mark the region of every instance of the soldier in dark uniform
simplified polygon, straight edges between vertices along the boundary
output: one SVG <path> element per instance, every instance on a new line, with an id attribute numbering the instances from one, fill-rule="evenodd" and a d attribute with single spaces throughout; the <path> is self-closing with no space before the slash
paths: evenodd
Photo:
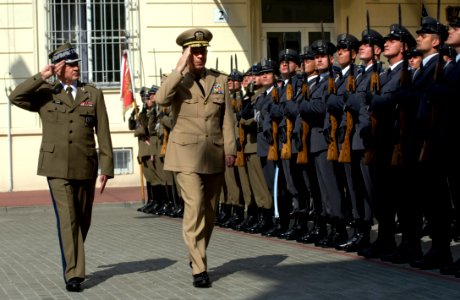
<path id="1" fill-rule="evenodd" d="M 114 177 L 114 168 L 109 123 L 102 91 L 91 85 L 79 81 L 80 74 L 78 54 L 70 43 L 65 43 L 48 55 L 52 61 L 37 74 L 17 86 L 10 96 L 12 103 L 24 109 L 39 113 L 43 127 L 43 133 L 38 166 L 38 175 L 46 176 L 55 210 L 64 277 L 67 291 L 78 293 L 85 278 L 85 256 L 84 243 L 90 227 L 99 160 L 101 171 L 100 179 L 102 193 L 108 179 Z M 55 74 L 58 79 L 52 83 L 46 81 Z M 97 136 L 99 151 L 96 150 L 95 132 Z"/>
<path id="2" fill-rule="evenodd" d="M 430 179 L 425 163 L 420 163 L 419 158 L 422 142 L 423 121 L 419 120 L 417 116 L 421 110 L 423 101 L 419 100 L 423 98 L 425 87 L 433 82 L 436 63 L 439 59 L 443 62 L 437 50 L 441 45 L 447 34 L 446 30 L 441 29 L 442 25 L 438 26 L 436 20 L 426 16 L 422 21 L 422 28 L 417 31 L 416 50 L 421 53 L 423 60 L 416 74 L 403 74 L 409 71 L 403 69 L 402 78 L 409 76 L 409 84 L 401 79 L 401 86 L 396 95 L 398 106 L 399 115 L 397 119 L 402 158 L 400 163 L 393 167 L 401 178 L 407 181 L 398 187 L 395 193 L 397 213 L 402 235 L 402 241 L 394 253 L 380 258 L 397 263 L 406 263 L 422 258 L 421 242 L 422 216 L 424 199 L 428 196 L 431 202 L 435 194 L 430 195 L 427 187 L 437 183 Z M 409 59 L 406 51 L 405 63 Z M 443 34 L 438 30 L 443 30 Z"/>
<path id="3" fill-rule="evenodd" d="M 406 72 L 410 79 L 408 67 L 403 68 L 404 52 L 415 45 L 415 40 L 406 28 L 394 23 L 390 28 L 390 32 L 385 38 L 384 50 L 383 54 L 388 60 L 390 67 L 380 75 L 380 92 L 374 94 L 367 100 L 370 106 L 370 111 L 377 122 L 372 125 L 371 136 L 366 138 L 375 150 L 375 158 L 373 162 L 368 162 L 375 178 L 374 183 L 375 194 L 374 209 L 375 216 L 378 222 L 378 237 L 369 247 L 361 250 L 357 253 L 367 258 L 381 258 L 385 259 L 393 253 L 396 247 L 395 234 L 395 220 L 397 199 L 402 196 L 399 192 L 404 181 L 401 177 L 400 167 L 392 164 L 393 152 L 395 148 L 395 123 L 400 115 L 396 112 L 397 104 L 397 94 L 400 90 L 402 73 Z"/>
<path id="4" fill-rule="evenodd" d="M 297 136 L 299 140 L 295 143 L 298 151 L 298 156 L 297 163 L 302 172 L 302 178 L 309 191 L 308 197 L 304 197 L 306 214 L 304 217 L 304 225 L 296 240 L 302 243 L 311 243 L 316 241 L 320 229 L 317 221 L 322 212 L 321 194 L 314 163 L 311 159 L 310 150 L 308 146 L 310 137 L 308 120 L 304 118 L 298 112 L 295 123 L 293 134 Z M 315 55 L 310 46 L 306 46 L 301 56 L 302 64 L 301 68 L 302 70 L 303 81 L 301 90 L 303 98 L 297 104 L 299 109 L 302 101 L 310 101 L 311 93 L 317 82 L 318 74 L 315 61 Z M 299 156 L 302 151 L 306 151 L 306 159 L 299 161 Z M 308 221 L 313 220 L 313 227 L 308 231 Z M 305 138 L 306 149 L 303 150 L 302 139 Z M 302 126 L 304 122 L 308 127 Z M 305 83 L 306 87 L 303 86 Z"/>
<path id="5" fill-rule="evenodd" d="M 448 36 L 444 44 L 455 49 L 455 56 L 451 63 L 453 65 L 444 70 L 442 78 L 430 87 L 427 92 L 427 97 L 433 101 L 433 105 L 437 105 L 438 111 L 437 122 L 433 136 L 439 137 L 434 145 L 433 152 L 435 161 L 441 168 L 439 172 L 447 178 L 456 212 L 455 213 L 456 221 L 459 222 L 459 212 L 460 202 L 458 193 L 458 189 L 460 185 L 460 180 L 458 166 L 460 165 L 456 137 L 460 129 L 457 115 L 460 110 L 458 98 L 460 94 L 460 86 L 458 83 L 460 80 L 460 6 L 450 6 L 445 9 L 449 25 Z M 442 219 L 449 214 L 449 206 L 446 205 L 444 197 L 441 205 L 436 208 L 437 202 L 432 204 L 431 208 L 435 210 L 432 221 L 437 223 L 432 229 L 437 231 L 433 234 L 433 239 L 440 236 L 449 234 L 449 229 L 446 225 L 446 220 Z M 442 274 L 453 274 L 460 279 L 460 259 L 458 258 L 451 266 L 440 269 Z"/>
<path id="6" fill-rule="evenodd" d="M 264 88 L 260 85 L 264 82 L 266 76 L 273 76 L 274 70 L 274 62 L 267 60 L 261 62 L 259 71 L 257 74 L 257 86 L 260 86 L 259 93 L 256 93 L 247 99 L 243 104 L 243 108 L 241 111 L 239 123 L 243 126 L 246 137 L 246 142 L 244 145 L 244 153 L 246 162 L 244 167 L 247 173 L 250 186 L 258 212 L 257 218 L 258 222 L 251 227 L 248 228 L 244 231 L 251 233 L 263 233 L 273 227 L 273 199 L 266 182 L 263 171 L 260 159 L 257 153 L 257 122 L 255 118 L 255 113 L 254 108 Z"/>
<path id="7" fill-rule="evenodd" d="M 322 214 L 318 218 L 318 222 L 320 229 L 316 238 L 315 245 L 323 247 L 332 247 L 347 240 L 348 236 L 345 225 L 342 205 L 344 201 L 343 191 L 340 190 L 339 183 L 334 170 L 334 162 L 327 159 L 328 143 L 324 131 L 324 127 L 327 110 L 327 99 L 330 93 L 328 85 L 331 80 L 334 83 L 335 78 L 331 77 L 335 74 L 330 75 L 330 67 L 334 62 L 333 56 L 336 50 L 335 44 L 322 40 L 318 40 L 313 42 L 311 46 L 312 50 L 315 54 L 316 67 L 319 74 L 318 80 L 311 92 L 310 101 L 302 101 L 300 107 L 300 115 L 307 120 L 310 125 L 310 137 L 309 141 L 310 153 L 310 160 L 312 160 L 316 169 L 322 200 Z M 327 233 L 326 221 L 330 221 L 331 229 L 328 235 Z"/>
<path id="8" fill-rule="evenodd" d="M 370 117 L 368 113 L 366 97 L 370 91 L 370 80 L 372 75 L 378 76 L 381 70 L 380 57 L 383 50 L 383 37 L 376 31 L 371 29 L 362 32 L 359 50 L 359 58 L 362 64 L 356 73 L 356 90 L 349 93 L 345 105 L 345 111 L 350 113 L 353 119 L 353 127 L 350 138 L 351 148 L 351 176 L 347 175 L 347 180 L 351 179 L 352 185 L 351 189 L 356 190 L 356 197 L 351 197 L 352 201 L 353 213 L 355 220 L 354 234 L 346 243 L 339 245 L 338 249 L 353 252 L 369 247 L 371 226 L 373 223 L 373 214 L 372 210 L 374 191 L 372 177 L 368 166 L 365 162 L 365 145 L 363 137 L 363 131 L 370 126 Z M 341 131 L 346 133 L 346 115 L 342 122 Z"/>

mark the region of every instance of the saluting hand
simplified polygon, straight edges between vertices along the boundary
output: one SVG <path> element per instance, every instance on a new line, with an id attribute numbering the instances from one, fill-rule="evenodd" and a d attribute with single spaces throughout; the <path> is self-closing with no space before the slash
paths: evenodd
<path id="1" fill-rule="evenodd" d="M 65 61 L 63 60 L 55 64 L 49 64 L 47 65 L 40 71 L 42 79 L 45 80 L 56 74 L 59 75 L 64 69 Z"/>
<path id="2" fill-rule="evenodd" d="M 182 75 L 182 73 L 185 69 L 187 65 L 190 55 L 191 52 L 190 47 L 187 47 L 183 52 L 176 66 L 176 71 L 180 72 Z"/>

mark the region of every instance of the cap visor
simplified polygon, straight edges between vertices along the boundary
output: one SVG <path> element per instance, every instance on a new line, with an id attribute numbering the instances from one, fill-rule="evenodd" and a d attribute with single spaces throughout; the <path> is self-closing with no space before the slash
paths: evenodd
<path id="1" fill-rule="evenodd" d="M 65 63 L 68 64 L 80 61 L 82 60 L 79 58 L 76 59 L 73 59 L 65 60 Z"/>

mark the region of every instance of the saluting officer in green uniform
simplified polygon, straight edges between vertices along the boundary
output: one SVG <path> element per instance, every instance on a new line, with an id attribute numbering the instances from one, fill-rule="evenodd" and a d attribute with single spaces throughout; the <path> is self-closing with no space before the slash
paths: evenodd
<path id="1" fill-rule="evenodd" d="M 56 215 L 59 243 L 61 250 L 65 284 L 68 291 L 77 292 L 81 290 L 80 284 L 85 280 L 85 263 L 84 242 L 90 226 L 93 201 L 98 170 L 98 155 L 101 168 L 100 183 L 102 192 L 108 180 L 114 176 L 114 169 L 112 147 L 108 118 L 102 91 L 91 85 L 79 81 L 80 73 L 78 54 L 70 43 L 65 43 L 49 54 L 51 62 L 38 73 L 17 86 L 10 96 L 11 102 L 20 108 L 39 113 L 43 128 L 43 133 L 38 165 L 38 175 L 46 175 Z M 51 84 L 47 80 L 54 75 L 58 78 Z M 97 136 L 99 156 L 96 147 L 94 132 Z"/>

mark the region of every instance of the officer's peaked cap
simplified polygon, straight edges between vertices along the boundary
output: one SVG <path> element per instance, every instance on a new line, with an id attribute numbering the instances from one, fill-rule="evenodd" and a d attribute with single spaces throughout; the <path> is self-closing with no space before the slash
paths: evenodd
<path id="1" fill-rule="evenodd" d="M 361 36 L 361 44 L 371 44 L 376 45 L 381 49 L 383 50 L 384 46 L 384 39 L 380 33 L 374 30 L 370 29 L 368 30 L 366 29 L 362 31 Z"/>
<path id="2" fill-rule="evenodd" d="M 315 54 L 309 46 L 305 46 L 303 49 L 303 53 L 300 55 L 302 60 L 313 60 L 315 55 Z"/>
<path id="3" fill-rule="evenodd" d="M 294 62 L 298 65 L 300 65 L 300 57 L 299 53 L 295 50 L 291 49 L 283 49 L 279 54 L 278 56 L 279 62 L 286 61 L 290 61 Z"/>
<path id="4" fill-rule="evenodd" d="M 52 64 L 55 64 L 63 60 L 67 63 L 71 63 L 76 62 L 81 60 L 78 56 L 78 55 L 75 49 L 71 44 L 67 42 L 59 47 L 48 55 L 49 59 L 50 59 Z"/>
<path id="5" fill-rule="evenodd" d="M 423 17 L 422 22 L 421 28 L 415 32 L 418 34 L 426 33 L 433 34 L 437 34 L 441 37 L 442 41 L 446 39 L 448 34 L 446 26 L 442 24 L 432 17 L 426 16 L 427 17 Z"/>
<path id="6" fill-rule="evenodd" d="M 383 39 L 388 40 L 388 39 L 393 40 L 399 40 L 402 42 L 406 43 L 409 47 L 410 48 L 414 47 L 416 44 L 416 42 L 414 38 L 411 34 L 405 27 L 398 24 L 392 24 L 390 27 L 390 31 L 388 35 Z"/>
<path id="7" fill-rule="evenodd" d="M 311 46 L 312 50 L 315 55 L 321 54 L 328 55 L 332 55 L 336 52 L 336 48 L 334 44 L 328 41 L 324 40 L 317 40 L 313 42 Z"/>
<path id="8" fill-rule="evenodd" d="M 275 70 L 275 62 L 269 59 L 270 60 L 262 60 L 260 64 L 261 66 L 259 73 L 260 74 L 273 72 L 274 74 Z"/>
<path id="9" fill-rule="evenodd" d="M 359 40 L 354 36 L 350 34 L 343 33 L 343 34 L 338 35 L 337 40 L 337 48 L 352 50 L 358 51 L 359 45 Z"/>
<path id="10" fill-rule="evenodd" d="M 148 91 L 148 95 L 156 94 L 159 88 L 158 86 L 154 85 L 152 85 L 150 89 Z"/>
<path id="11" fill-rule="evenodd" d="M 447 20 L 450 26 L 455 27 L 460 27 L 460 6 L 447 6 L 446 8 L 446 12 Z"/>
<path id="12" fill-rule="evenodd" d="M 188 30 L 187 30 L 182 33 L 177 37 L 176 42 L 178 45 L 183 47 L 184 48 L 188 46 L 193 47 L 206 47 L 210 46 L 209 43 L 213 37 L 212 33 L 208 30 L 203 28 L 193 28 Z"/>

